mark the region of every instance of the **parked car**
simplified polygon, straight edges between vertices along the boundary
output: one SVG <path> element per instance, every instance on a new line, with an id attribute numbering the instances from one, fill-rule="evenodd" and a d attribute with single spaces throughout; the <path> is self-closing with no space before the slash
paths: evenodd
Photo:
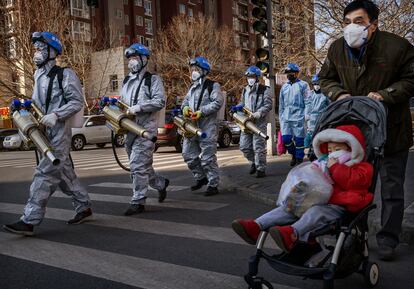
<path id="1" fill-rule="evenodd" d="M 158 132 L 156 146 L 155 151 L 160 147 L 169 146 L 174 146 L 177 152 L 182 152 L 182 136 L 178 133 L 177 126 L 174 124 L 172 111 L 166 111 L 165 122 L 164 127 L 158 128 Z M 218 135 L 218 143 L 220 147 L 224 148 L 229 147 L 231 143 L 238 144 L 240 139 L 240 130 L 239 126 L 232 122 L 223 120 L 219 122 L 218 127 L 219 130 Z"/>
<path id="2" fill-rule="evenodd" d="M 25 151 L 36 148 L 34 144 L 30 142 L 30 144 L 25 143 L 20 135 L 16 129 L 14 134 L 9 135 L 5 137 L 3 142 L 2 143 L 4 149 L 13 150 L 19 149 L 23 151 Z"/>
<path id="3" fill-rule="evenodd" d="M 7 128 L 3 129 L 0 129 L 0 149 L 3 149 L 3 142 L 7 136 L 10 136 L 18 133 L 18 130 L 14 128 Z"/>
<path id="4" fill-rule="evenodd" d="M 82 150 L 86 144 L 96 144 L 97 147 L 102 148 L 108 143 L 111 143 L 111 131 L 106 125 L 106 118 L 102 115 L 92 115 L 90 116 L 85 116 L 85 120 L 83 126 L 80 128 L 72 128 L 72 143 L 71 141 L 72 150 Z M 125 139 L 123 134 L 118 134 L 120 135 L 115 135 L 115 143 L 118 148 L 124 145 Z"/>

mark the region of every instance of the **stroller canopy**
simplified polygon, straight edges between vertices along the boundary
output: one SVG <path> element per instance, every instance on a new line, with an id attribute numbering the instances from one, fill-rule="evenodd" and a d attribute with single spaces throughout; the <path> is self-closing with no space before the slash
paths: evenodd
<path id="1" fill-rule="evenodd" d="M 364 96 L 359 96 L 355 97 L 350 97 L 331 103 L 319 117 L 314 131 L 313 136 L 322 130 L 336 127 L 340 125 L 352 124 L 358 126 L 365 136 L 367 146 L 366 151 L 367 159 L 371 161 L 374 157 L 373 153 L 375 147 L 382 155 L 384 146 L 386 139 L 386 111 L 384 106 L 380 102 Z"/>

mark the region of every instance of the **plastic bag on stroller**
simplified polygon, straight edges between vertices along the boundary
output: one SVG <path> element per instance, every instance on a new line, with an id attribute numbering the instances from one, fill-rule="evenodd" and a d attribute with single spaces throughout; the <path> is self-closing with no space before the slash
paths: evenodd
<path id="1" fill-rule="evenodd" d="M 322 204 L 326 204 L 331 196 L 333 189 L 332 180 L 326 176 L 318 166 L 310 162 L 306 162 L 293 168 L 289 173 L 286 180 L 282 185 L 277 202 L 278 206 L 283 206 L 285 210 L 299 217 L 301 217 L 305 211 L 314 205 Z"/>

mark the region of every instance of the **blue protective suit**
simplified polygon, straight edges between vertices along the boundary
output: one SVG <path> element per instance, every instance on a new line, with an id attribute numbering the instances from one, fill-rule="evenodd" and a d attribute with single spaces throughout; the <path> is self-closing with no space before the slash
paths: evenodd
<path id="1" fill-rule="evenodd" d="M 307 98 L 305 111 L 306 127 L 307 134 L 305 140 L 305 147 L 310 147 L 312 137 L 316 124 L 317 120 L 319 116 L 326 108 L 330 102 L 328 98 L 323 94 L 319 90 L 319 92 L 312 91 L 311 96 Z"/>
<path id="2" fill-rule="evenodd" d="M 294 83 L 288 82 L 283 85 L 280 91 L 279 102 L 279 117 L 283 141 L 289 153 L 299 159 L 303 159 L 304 155 L 305 121 L 305 106 L 306 98 L 309 97 L 310 91 L 308 83 L 304 81 L 297 79 Z"/>

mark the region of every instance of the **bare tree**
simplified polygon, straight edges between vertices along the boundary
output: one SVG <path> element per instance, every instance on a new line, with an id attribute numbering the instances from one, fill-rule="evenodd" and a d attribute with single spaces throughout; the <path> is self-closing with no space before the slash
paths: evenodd
<path id="1" fill-rule="evenodd" d="M 213 20 L 202 17 L 193 18 L 180 16 L 176 16 L 167 27 L 158 34 L 156 39 L 153 59 L 157 70 L 163 78 L 168 96 L 168 107 L 174 106 L 176 98 L 183 98 L 186 94 L 191 82 L 188 63 L 190 59 L 200 55 L 206 57 L 212 66 L 212 70 L 209 76 L 214 80 L 220 83 L 223 90 L 231 94 L 235 95 L 243 79 L 243 64 L 237 57 L 238 50 L 235 45 L 232 32 L 227 27 L 221 28 L 216 28 Z"/>

